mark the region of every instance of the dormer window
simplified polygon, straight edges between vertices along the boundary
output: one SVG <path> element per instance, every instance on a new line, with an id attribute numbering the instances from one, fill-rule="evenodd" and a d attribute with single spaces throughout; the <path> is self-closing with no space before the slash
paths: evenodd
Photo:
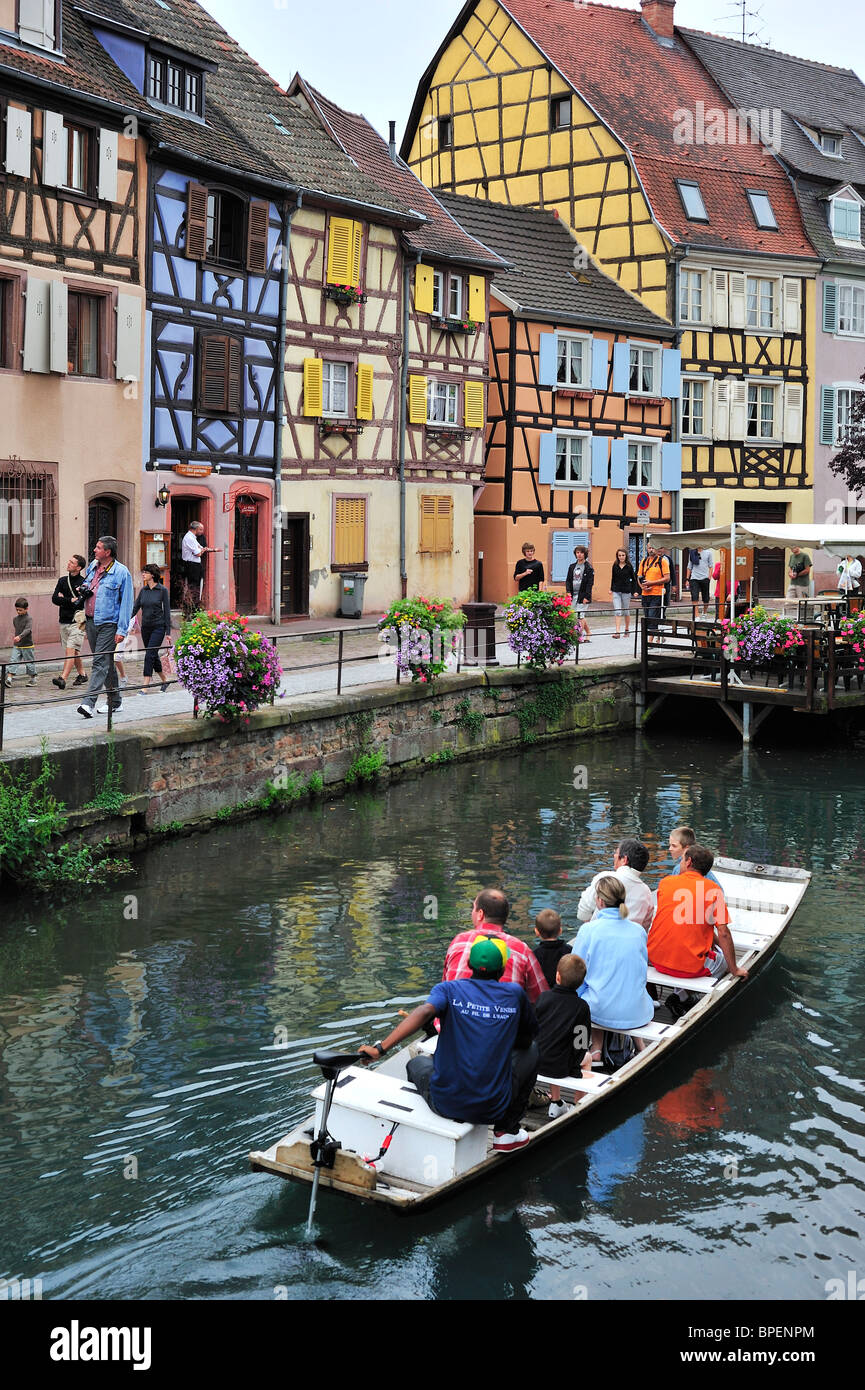
<path id="1" fill-rule="evenodd" d="M 53 52 L 59 48 L 60 32 L 60 0 L 19 0 L 18 9 L 18 36 L 23 43 Z M 10 20 L 14 14 L 13 5 Z"/>
<path id="2" fill-rule="evenodd" d="M 700 188 L 697 183 L 677 180 L 677 187 L 687 218 L 693 221 L 708 222 L 709 220 Z"/>
<path id="3" fill-rule="evenodd" d="M 768 193 L 747 189 L 747 197 L 757 226 L 762 229 L 778 231 L 778 226 Z"/>
<path id="4" fill-rule="evenodd" d="M 861 205 L 859 201 L 841 197 L 835 197 L 831 203 L 831 227 L 834 239 L 840 241 L 861 244 Z"/>
<path id="5" fill-rule="evenodd" d="M 148 60 L 148 73 L 147 96 L 152 101 L 198 116 L 203 115 L 203 75 L 201 70 L 157 53 L 150 53 Z"/>
<path id="6" fill-rule="evenodd" d="M 839 158 L 843 158 L 842 147 L 842 138 L 840 135 L 827 132 L 818 132 L 818 138 L 819 144 L 823 153 L 831 157 Z"/>

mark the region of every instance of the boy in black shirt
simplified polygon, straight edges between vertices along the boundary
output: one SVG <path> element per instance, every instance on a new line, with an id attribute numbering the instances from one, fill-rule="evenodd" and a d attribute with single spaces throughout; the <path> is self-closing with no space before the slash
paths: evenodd
<path id="1" fill-rule="evenodd" d="M 554 988 L 539 998 L 535 1007 L 539 1026 L 537 1042 L 539 1051 L 538 1074 L 550 1077 L 576 1076 L 582 1070 L 585 1075 L 591 1074 L 591 1053 L 588 1049 L 591 1036 L 591 1018 L 588 1004 L 575 993 L 585 979 L 586 965 L 581 957 L 569 953 L 559 959 Z M 571 1108 L 562 1100 L 559 1086 L 550 1085 L 549 1117 L 556 1120 Z"/>
<path id="2" fill-rule="evenodd" d="M 562 923 L 560 915 L 552 909 L 543 909 L 537 915 L 535 921 L 535 934 L 539 939 L 533 947 L 548 985 L 552 989 L 556 982 L 556 971 L 558 962 L 562 956 L 570 953 L 570 945 L 562 937 Z"/>
<path id="3" fill-rule="evenodd" d="M 541 588 L 545 579 L 543 564 L 535 559 L 535 546 L 526 542 L 521 548 L 523 557 L 515 566 L 513 578 L 518 581 L 518 591 L 522 592 L 533 587 Z"/>

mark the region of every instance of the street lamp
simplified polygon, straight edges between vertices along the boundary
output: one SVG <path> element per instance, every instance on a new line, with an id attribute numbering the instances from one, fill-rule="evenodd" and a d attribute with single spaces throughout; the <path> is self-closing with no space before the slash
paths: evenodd
<path id="1" fill-rule="evenodd" d="M 170 499 L 170 488 L 164 483 L 157 489 L 156 500 L 157 507 L 167 507 Z"/>

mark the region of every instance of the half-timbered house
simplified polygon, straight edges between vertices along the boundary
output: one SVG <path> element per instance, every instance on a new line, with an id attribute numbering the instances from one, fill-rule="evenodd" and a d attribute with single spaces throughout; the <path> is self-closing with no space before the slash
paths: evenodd
<path id="1" fill-rule="evenodd" d="M 484 484 L 475 504 L 476 549 L 481 556 L 479 598 L 500 602 L 515 590 L 512 575 L 524 542 L 532 543 L 545 568 L 548 585 L 562 586 L 577 543 L 587 545 L 596 574 L 595 599 L 609 600 L 609 575 L 617 548 L 627 548 L 635 565 L 642 556 L 646 522 L 655 535 L 671 526 L 674 495 L 681 486 L 681 446 L 674 439 L 674 406 L 681 367 L 672 326 L 598 269 L 557 214 L 444 194 L 441 199 L 458 220 L 509 264 L 494 274 L 490 304 L 490 379 Z"/>
<path id="2" fill-rule="evenodd" d="M 682 485 L 678 520 L 690 527 L 783 510 L 785 521 L 809 521 L 813 513 L 813 438 L 808 393 L 812 366 L 816 259 L 786 172 L 687 46 L 674 27 L 674 0 L 643 0 L 639 10 L 565 0 L 468 0 L 420 82 L 401 152 L 428 186 L 494 201 L 556 210 L 607 272 L 680 330 L 683 374 L 681 388 Z M 757 572 L 758 591 L 779 593 L 783 578 L 767 552 L 765 573 Z"/>
<path id="3" fill-rule="evenodd" d="M 365 607 L 377 612 L 405 592 L 444 595 L 464 602 L 473 593 L 473 494 L 482 481 L 487 367 L 487 301 L 489 275 L 502 261 L 462 228 L 363 117 L 342 110 L 297 77 L 288 90 L 404 215 L 402 221 L 380 215 L 366 220 L 349 207 L 321 210 L 311 197 L 293 219 L 287 328 L 286 376 L 289 417 L 284 463 L 284 499 L 302 538 L 304 526 L 310 526 L 309 612 L 332 615 L 339 600 L 341 577 L 349 571 L 366 575 Z"/>
<path id="4" fill-rule="evenodd" d="M 98 535 L 111 532 L 119 538 L 121 558 L 128 559 L 136 547 L 140 498 L 142 338 L 144 317 L 143 262 L 146 179 L 145 144 L 139 137 L 151 115 L 136 88 L 118 71 L 106 73 L 105 56 L 81 16 L 71 4 L 2 0 L 0 7 L 0 607 L 8 611 L 13 595 L 27 595 L 37 642 L 57 640 L 57 609 L 49 602 L 55 579 L 73 553 L 89 553 Z"/>

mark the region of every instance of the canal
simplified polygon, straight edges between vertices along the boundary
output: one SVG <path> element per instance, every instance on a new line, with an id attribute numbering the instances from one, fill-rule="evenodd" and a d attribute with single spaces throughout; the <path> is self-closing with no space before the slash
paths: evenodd
<path id="1" fill-rule="evenodd" d="M 865 1221 L 865 1140 L 862 1051 L 865 784 L 860 773 L 865 743 L 742 751 L 730 741 L 630 737 L 526 750 L 521 756 L 446 768 L 385 790 L 168 843 L 138 861 L 135 876 L 108 891 L 62 903 L 6 901 L 0 909 L 0 1165 L 5 1199 L 0 1242 L 0 1275 L 43 1280 L 43 1299 L 232 1298 L 826 1299 L 826 1282 L 860 1266 Z M 535 911 L 554 905 L 573 926 L 579 893 L 622 835 L 638 833 L 652 849 L 651 884 L 665 869 L 666 832 L 684 820 L 720 853 L 811 868 L 814 880 L 772 968 L 693 1044 L 591 1122 L 438 1209 L 406 1220 L 323 1193 L 318 1246 L 302 1239 L 308 1192 L 247 1169 L 247 1152 L 269 1144 L 309 1111 L 313 1048 L 377 1038 L 438 979 L 447 940 L 466 925 L 477 887 L 501 883 L 513 898 L 511 929 L 527 937 Z"/>

